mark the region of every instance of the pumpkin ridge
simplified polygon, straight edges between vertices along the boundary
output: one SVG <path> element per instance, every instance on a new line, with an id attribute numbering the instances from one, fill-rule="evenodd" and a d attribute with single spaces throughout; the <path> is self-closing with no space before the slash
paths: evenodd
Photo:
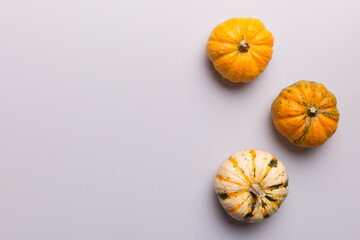
<path id="1" fill-rule="evenodd" d="M 210 59 L 213 61 L 214 61 L 213 65 L 214 64 L 215 67 L 215 62 L 217 61 L 218 61 L 227 56 L 230 57 L 230 56 L 227 55 L 232 54 L 234 55 L 232 56 L 231 57 L 235 57 L 237 55 L 237 51 L 233 50 L 235 51 L 233 51 L 223 54 L 220 56 L 214 59 Z"/>
<path id="2" fill-rule="evenodd" d="M 267 65 L 269 61 L 266 61 L 266 55 L 268 54 L 264 54 L 255 47 L 266 47 L 272 50 L 272 48 L 270 47 L 258 45 L 251 45 L 254 47 L 249 49 L 251 50 L 248 52 L 257 54 L 257 56 L 259 56 Z"/>
<path id="3" fill-rule="evenodd" d="M 268 211 L 266 202 L 263 201 L 263 199 L 261 199 L 261 205 L 264 210 L 265 211 L 261 211 L 262 214 L 264 218 L 268 217 L 269 216 L 269 212 Z"/>
<path id="4" fill-rule="evenodd" d="M 283 198 L 279 198 L 273 194 L 269 193 L 268 192 L 267 196 L 263 197 L 268 201 L 269 204 L 278 208 L 280 207 L 282 201 L 280 200 Z"/>
<path id="5" fill-rule="evenodd" d="M 290 102 L 295 103 L 300 106 L 303 107 L 307 106 L 302 102 L 303 103 L 299 102 L 298 102 L 292 99 L 290 99 L 285 96 L 286 97 L 281 97 L 285 100 L 283 101 L 287 101 Z"/>
<path id="6" fill-rule="evenodd" d="M 208 57 L 210 61 L 214 64 L 214 62 L 223 57 L 225 57 L 229 55 L 230 54 L 234 54 L 236 46 L 236 45 L 232 46 L 233 47 L 227 46 L 223 48 L 225 49 L 222 49 L 216 52 L 212 52 L 207 54 Z"/>
<path id="7" fill-rule="evenodd" d="M 266 47 L 272 48 L 273 46 L 273 44 L 269 43 L 254 43 L 254 41 L 257 42 L 255 41 L 260 39 L 256 39 L 257 36 L 254 37 L 252 37 L 248 39 L 249 44 L 251 44 L 251 46 Z M 257 34 L 260 34 L 267 29 L 264 29 Z"/>
<path id="8" fill-rule="evenodd" d="M 336 106 L 329 106 L 331 107 L 320 108 L 322 109 L 318 108 L 319 110 L 319 112 L 324 111 L 330 111 L 330 109 L 333 109 L 333 111 L 337 111 L 338 113 L 338 110 Z"/>
<path id="9" fill-rule="evenodd" d="M 335 107 L 336 108 L 332 109 L 331 108 L 324 111 L 326 112 L 321 114 L 322 116 L 326 116 L 326 117 L 335 119 L 339 120 L 340 116 L 340 114 L 337 108 Z"/>
<path id="10" fill-rule="evenodd" d="M 244 27 L 245 32 L 246 30 L 246 38 L 248 39 L 252 39 L 260 33 L 265 29 L 265 25 L 259 20 L 255 18 L 249 17 L 247 18 L 245 18 Z M 250 26 L 253 26 L 253 28 L 250 28 Z M 255 29 L 254 27 L 255 25 Z"/>
<path id="11" fill-rule="evenodd" d="M 293 142 L 298 145 L 299 145 L 305 140 L 306 136 L 308 133 L 312 123 L 312 117 L 309 117 L 308 121 L 307 119 L 307 123 L 304 128 L 303 133 L 298 139 Z"/>
<path id="12" fill-rule="evenodd" d="M 268 194 L 263 198 L 265 198 L 271 202 L 277 202 L 277 201 L 276 197 L 271 194 L 266 193 Z M 272 196 L 269 196 L 270 195 Z"/>
<path id="13" fill-rule="evenodd" d="M 210 35 L 214 37 L 214 40 L 221 42 L 227 41 L 231 41 L 236 44 L 238 42 L 239 38 L 238 32 L 231 26 L 229 26 L 229 22 L 234 21 L 234 17 L 233 19 L 230 19 L 220 24 L 214 28 Z"/>
<path id="14" fill-rule="evenodd" d="M 267 44 L 269 43 L 259 44 L 251 43 L 249 39 L 249 42 L 250 46 L 257 47 L 270 48 L 272 50 L 273 45 Z"/>
<path id="15" fill-rule="evenodd" d="M 261 24 L 261 27 L 257 28 L 256 31 L 250 31 L 251 33 L 250 37 L 249 34 L 249 24 L 247 24 L 246 29 L 247 27 L 246 32 L 246 34 L 247 40 L 251 41 L 252 40 L 260 34 L 266 29 L 264 24 Z"/>
<path id="16" fill-rule="evenodd" d="M 235 197 L 242 194 L 247 192 L 247 190 L 242 190 L 237 192 L 231 193 L 227 193 L 229 196 L 229 198 Z"/>
<path id="17" fill-rule="evenodd" d="M 321 89 L 317 90 L 317 91 L 321 92 L 322 96 L 320 100 L 316 101 L 318 102 L 314 104 L 319 105 L 319 103 L 321 103 L 327 96 L 329 91 L 327 89 L 323 84 L 317 83 L 317 85 L 313 85 L 320 88 Z"/>
<path id="18" fill-rule="evenodd" d="M 228 160 L 231 161 L 233 165 L 234 165 L 237 170 L 248 183 L 250 183 L 251 182 L 249 178 L 247 177 L 242 168 L 241 169 L 237 161 L 234 157 L 232 157 Z"/>
<path id="19" fill-rule="evenodd" d="M 220 40 L 212 36 L 210 36 L 208 40 L 207 46 L 211 44 L 209 43 L 213 42 L 211 41 L 218 42 L 220 41 L 225 43 L 228 44 L 237 44 L 235 39 L 222 39 Z"/>
<path id="20" fill-rule="evenodd" d="M 277 120 L 289 118 L 297 118 L 303 116 L 306 112 L 306 107 L 294 101 L 295 100 L 288 99 L 284 96 L 285 97 L 279 97 L 273 101 L 272 105 L 271 106 L 271 110 L 272 116 L 274 121 Z"/>
<path id="21" fill-rule="evenodd" d="M 252 51 L 249 51 L 249 53 L 254 61 L 255 61 L 256 64 L 255 65 L 257 66 L 259 73 L 260 73 L 266 68 L 262 66 L 266 66 L 266 63 L 262 63 L 258 58 L 258 56 L 261 57 L 261 56 L 257 54 L 254 50 L 250 50 Z"/>
<path id="22" fill-rule="evenodd" d="M 275 169 L 277 167 L 277 163 L 275 164 L 274 162 L 273 164 L 270 162 L 275 161 L 277 162 L 278 161 L 274 158 L 273 157 L 268 165 L 267 164 L 266 170 L 263 176 L 259 181 L 260 184 L 264 179 L 265 179 L 268 174 L 273 168 L 274 165 Z"/>
<path id="23" fill-rule="evenodd" d="M 252 36 L 248 38 L 250 44 L 251 41 L 251 45 L 256 46 L 268 47 L 272 48 L 274 44 L 274 38 L 271 32 L 265 28 L 265 25 L 264 28 L 255 35 Z M 261 43 L 264 39 L 268 39 L 266 38 L 271 39 L 273 40 L 269 42 L 266 41 Z M 260 44 L 259 42 L 260 40 Z"/>
<path id="24" fill-rule="evenodd" d="M 307 120 L 308 116 L 305 116 L 305 118 L 304 116 L 302 120 L 304 121 L 300 123 L 302 124 L 298 125 L 300 126 L 298 127 L 293 131 L 295 136 L 296 134 L 301 127 L 303 127 L 303 125 Z M 300 114 L 299 116 L 295 116 L 297 117 L 301 116 Z M 294 136 L 289 136 L 292 137 Z"/>
<path id="25" fill-rule="evenodd" d="M 320 118 L 316 117 L 317 122 L 318 121 L 320 128 L 326 136 L 328 139 L 331 135 L 332 134 L 328 132 L 324 125 L 321 121 Z"/>
<path id="26" fill-rule="evenodd" d="M 281 176 L 286 172 L 284 171 L 282 172 L 276 177 L 273 179 L 275 180 Z"/>
<path id="27" fill-rule="evenodd" d="M 278 189 L 284 187 L 286 187 L 288 183 L 288 180 L 285 182 L 277 184 L 267 187 L 264 187 L 261 189 L 266 190 L 271 190 Z"/>
<path id="28" fill-rule="evenodd" d="M 229 54 L 234 54 L 231 56 L 227 56 L 232 59 L 228 61 L 231 61 L 232 64 L 238 56 L 238 52 L 237 54 L 235 50 L 234 52 L 228 53 L 220 57 L 213 62 L 214 67 L 223 78 L 227 78 L 228 75 L 231 69 L 223 69 L 218 67 L 220 66 L 217 66 L 216 62 L 220 60 L 224 57 L 228 55 Z"/>
<path id="29" fill-rule="evenodd" d="M 233 30 L 237 34 L 239 39 L 236 39 L 236 43 L 237 45 L 239 44 L 241 40 L 245 40 L 243 36 L 244 34 L 244 32 L 241 25 L 237 24 L 236 25 Z"/>
<path id="30" fill-rule="evenodd" d="M 247 37 L 247 33 L 248 23 L 247 25 L 248 20 L 247 18 L 239 17 L 241 18 L 237 18 L 243 21 L 239 22 L 237 22 L 237 26 L 238 24 L 240 31 L 241 29 L 240 38 L 241 36 L 241 40 L 247 39 L 248 35 Z"/>
<path id="31" fill-rule="evenodd" d="M 329 117 L 325 115 L 321 115 L 321 116 L 326 118 L 332 120 L 334 124 L 337 124 L 339 120 L 339 118 L 337 118 Z M 321 121 L 319 121 L 322 123 L 323 126 L 325 124 Z M 317 118 L 320 119 L 322 118 Z"/>
<path id="32" fill-rule="evenodd" d="M 315 100 L 316 92 L 315 94 L 316 89 L 313 89 L 319 84 L 317 83 L 312 81 L 308 82 L 310 83 L 310 86 L 312 94 L 312 98 L 311 105 L 315 105 L 315 104 L 316 98 Z"/>
<path id="33" fill-rule="evenodd" d="M 219 174 L 217 174 L 216 178 L 217 178 L 221 181 L 229 182 L 230 183 L 235 184 L 241 187 L 248 187 L 240 183 L 234 181 L 228 180 L 230 179 L 225 178 Z"/>
<path id="34" fill-rule="evenodd" d="M 232 62 L 230 63 L 233 64 L 236 59 L 237 58 L 239 54 L 238 52 L 234 50 L 234 51 L 227 53 L 223 55 L 215 60 L 214 60 L 213 64 L 216 69 L 222 76 L 224 72 L 228 73 L 231 69 L 225 69 L 225 71 L 224 71 L 220 69 L 218 70 L 217 62 L 221 60 L 224 60 L 222 59 L 226 57 L 230 58 L 227 60 Z M 231 56 L 228 55 L 232 54 L 231 55 Z"/>
<path id="35" fill-rule="evenodd" d="M 272 168 L 268 166 L 267 165 L 266 170 L 263 176 L 260 180 L 259 182 L 261 183 L 265 178 L 271 170 Z"/>
<path id="36" fill-rule="evenodd" d="M 236 53 L 231 61 L 231 64 L 233 64 L 236 60 L 238 57 L 242 57 L 238 55 L 240 54 L 238 53 Z M 227 69 L 226 72 L 226 76 L 228 76 L 228 75 L 231 70 L 232 69 Z"/>
<path id="37" fill-rule="evenodd" d="M 319 109 L 320 109 L 319 104 L 327 97 L 329 92 L 325 86 L 323 84 L 312 81 L 309 81 L 312 83 L 312 87 L 315 92 L 313 95 L 316 96 L 316 92 L 321 92 L 322 96 L 320 100 L 316 100 L 314 96 L 314 101 L 313 105 L 314 105 Z M 320 89 L 317 89 L 318 88 Z"/>
<path id="38" fill-rule="evenodd" d="M 252 217 L 254 216 L 253 213 L 256 205 L 257 199 L 257 197 L 252 197 L 253 201 L 252 200 L 251 206 L 248 212 L 243 218 L 248 220 Z"/>
<path id="39" fill-rule="evenodd" d="M 336 107 L 337 103 L 336 97 L 330 92 L 328 90 L 326 97 L 327 98 L 324 98 L 318 105 L 320 110 L 321 109 L 332 107 Z M 324 102 L 326 99 L 327 101 L 324 104 Z M 330 102 L 331 106 L 326 106 L 329 105 Z M 331 100 L 333 99 L 334 101 Z"/>
<path id="40" fill-rule="evenodd" d="M 304 97 L 304 101 L 305 101 L 307 107 L 311 105 L 312 101 L 310 100 L 308 95 L 303 89 L 301 86 L 297 85 L 296 88 L 300 90 L 300 91 Z"/>
<path id="41" fill-rule="evenodd" d="M 276 119 L 286 119 L 291 118 L 298 117 L 305 114 L 304 113 L 303 111 L 302 113 L 300 113 L 296 115 L 287 116 L 279 117 L 281 116 L 276 116 Z"/>
<path id="42" fill-rule="evenodd" d="M 300 97 L 304 95 L 302 91 L 298 88 L 297 87 L 292 85 L 292 86 L 289 87 L 282 90 L 279 95 L 278 97 L 283 98 L 287 97 L 286 98 L 286 100 L 290 100 L 298 104 L 299 105 L 303 106 L 308 107 L 306 101 L 307 100 L 303 97 Z M 293 94 L 293 92 L 297 93 L 298 94 Z"/>
<path id="43" fill-rule="evenodd" d="M 327 90 L 323 97 L 318 103 L 319 109 L 320 107 L 321 106 L 323 101 L 328 97 L 328 93 L 329 93 Z"/>
<path id="44" fill-rule="evenodd" d="M 322 128 L 323 132 L 324 131 L 328 138 L 332 136 L 335 132 L 336 130 L 333 132 L 329 132 L 329 134 L 326 128 L 326 123 L 325 125 L 319 116 L 317 119 L 320 124 L 319 124 Z M 338 121 L 332 118 L 330 118 L 324 115 L 321 115 L 328 118 L 333 121 L 334 121 L 334 123 L 336 126 Z"/>
<path id="45" fill-rule="evenodd" d="M 228 199 L 239 196 L 240 195 L 247 192 L 247 190 L 241 190 L 239 191 L 230 193 L 221 193 L 218 194 L 220 198 L 224 200 L 227 199 Z M 226 194 L 226 197 L 225 197 L 224 198 L 220 196 L 225 196 L 225 194 Z"/>
<path id="46" fill-rule="evenodd" d="M 233 208 L 227 211 L 230 213 L 233 213 L 239 211 L 240 209 L 249 198 L 251 196 L 248 196 L 245 200 Z"/>
<path id="47" fill-rule="evenodd" d="M 339 117 L 340 114 L 339 114 L 337 110 L 334 110 L 334 112 L 330 112 L 325 110 L 320 110 L 319 113 L 320 114 L 331 119 L 333 119 L 337 117 Z"/>
<path id="48" fill-rule="evenodd" d="M 269 196 L 265 196 L 267 197 L 264 197 L 266 202 L 267 202 L 267 206 L 268 205 L 274 208 L 274 209 L 278 209 L 279 207 L 279 203 L 281 203 L 281 201 L 279 200 L 277 200 Z M 272 200 L 269 200 L 270 199 Z"/>
<path id="49" fill-rule="evenodd" d="M 250 152 L 252 160 L 252 169 L 253 175 L 252 180 L 253 184 L 256 178 L 256 167 L 255 162 L 256 154 L 254 150 L 250 150 L 249 152 Z"/>
<path id="50" fill-rule="evenodd" d="M 253 65 L 256 67 L 252 70 L 256 71 L 259 76 L 260 72 L 261 74 L 263 70 L 264 69 L 266 68 L 261 65 L 258 64 L 260 64 L 257 59 L 253 57 L 253 55 L 251 51 L 249 51 L 247 57 L 247 64 L 249 65 Z"/>
<path id="51" fill-rule="evenodd" d="M 276 184 L 262 189 L 267 190 L 277 189 L 284 186 L 284 183 L 279 183 L 281 184 Z"/>
<path id="52" fill-rule="evenodd" d="M 260 198 L 261 204 L 261 205 L 265 211 L 266 204 L 267 205 L 262 198 L 261 200 Z"/>

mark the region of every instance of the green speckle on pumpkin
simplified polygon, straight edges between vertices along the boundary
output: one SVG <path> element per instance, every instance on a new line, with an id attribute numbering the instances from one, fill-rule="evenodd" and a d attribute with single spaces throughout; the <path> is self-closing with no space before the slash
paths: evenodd
<path id="1" fill-rule="evenodd" d="M 272 168 L 275 167 L 276 169 L 278 161 L 276 159 L 272 159 L 268 165 L 268 166 Z"/>
<path id="2" fill-rule="evenodd" d="M 254 199 L 251 205 L 251 211 L 244 216 L 244 218 L 250 218 L 254 216 L 253 214 L 254 208 L 255 210 L 256 202 L 257 202 L 256 198 L 252 198 Z"/>
<path id="3" fill-rule="evenodd" d="M 269 187 L 266 188 L 273 189 L 277 189 L 282 186 L 283 186 L 283 183 L 278 184 L 274 185 L 273 185 Z M 285 186 L 284 185 L 284 187 L 285 187 Z"/>
<path id="4" fill-rule="evenodd" d="M 298 145 L 302 143 L 304 140 L 306 136 L 309 131 L 310 127 L 312 123 L 312 119 L 314 118 L 309 117 L 306 123 L 306 125 L 303 131 L 303 134 L 299 137 L 301 138 L 296 139 L 294 142 L 294 144 Z M 307 117 L 306 114 L 305 117 Z"/>
<path id="5" fill-rule="evenodd" d="M 250 218 L 254 216 L 252 211 L 248 213 L 243 217 L 246 218 Z"/>
<path id="6" fill-rule="evenodd" d="M 273 198 L 267 195 L 264 197 L 270 201 L 275 202 L 276 202 L 276 199 Z"/>
<path id="7" fill-rule="evenodd" d="M 288 179 L 284 185 L 284 187 L 287 187 L 288 185 L 288 181 L 289 181 Z"/>
<path id="8" fill-rule="evenodd" d="M 227 193 L 219 193 L 218 196 L 223 200 L 228 199 L 226 198 L 230 198 L 229 197 Z"/>

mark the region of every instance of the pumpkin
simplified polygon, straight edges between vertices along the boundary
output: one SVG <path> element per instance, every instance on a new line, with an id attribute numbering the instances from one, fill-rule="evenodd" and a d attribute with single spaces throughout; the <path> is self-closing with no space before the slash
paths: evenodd
<path id="1" fill-rule="evenodd" d="M 272 49 L 274 39 L 270 31 L 268 31 L 260 20 L 252 18 L 240 18 L 233 18 L 222 23 L 215 27 L 208 40 L 206 48 L 208 57 L 212 62 L 216 70 L 225 78 L 233 82 L 248 82 L 253 80 L 264 70 L 271 59 L 273 50 Z"/>
<path id="2" fill-rule="evenodd" d="M 274 101 L 271 108 L 272 117 L 275 126 L 278 131 L 291 142 L 296 145 L 302 147 L 316 147 L 324 143 L 333 135 L 337 128 L 337 124 L 340 116 L 337 107 L 337 101 L 334 95 L 323 85 L 313 81 L 303 81 L 296 82 L 296 83 L 282 90 L 278 96 Z"/>
<path id="3" fill-rule="evenodd" d="M 220 202 L 227 213 L 235 219 L 252 223 L 258 222 L 273 215 L 279 208 L 282 203 L 288 195 L 288 176 L 284 165 L 268 152 L 253 150 L 246 150 L 234 154 L 221 165 L 216 176 L 214 186 Z"/>

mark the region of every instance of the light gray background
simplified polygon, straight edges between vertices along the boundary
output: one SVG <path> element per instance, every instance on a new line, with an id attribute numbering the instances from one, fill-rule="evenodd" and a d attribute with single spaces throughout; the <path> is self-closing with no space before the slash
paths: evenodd
<path id="1" fill-rule="evenodd" d="M 359 125 L 360 5 L 358 1 L 241 1 L 197 1 L 189 0 L 173 1 L 65 0 L 0 0 L 0 239 L 9 240 L 176 239 L 358 239 L 360 219 L 359 194 Z M 249 148 L 269 151 L 286 165 L 290 178 L 290 194 L 277 214 L 262 223 L 254 225 L 236 223 L 227 217 L 218 202 L 213 189 L 213 181 L 219 165 L 232 153 Z M 325 84 L 337 97 L 341 117 L 337 133 L 323 146 L 312 150 L 305 150 L 292 146 L 274 130 L 270 117 L 270 105 L 281 89 L 301 79 L 315 80 Z M 215 26 L 225 20 L 239 16 L 252 16 L 262 20 L 275 37 L 273 58 L 264 73 L 253 82 L 245 85 L 229 84 L 216 73 L 206 56 L 205 47 L 208 36 Z"/>

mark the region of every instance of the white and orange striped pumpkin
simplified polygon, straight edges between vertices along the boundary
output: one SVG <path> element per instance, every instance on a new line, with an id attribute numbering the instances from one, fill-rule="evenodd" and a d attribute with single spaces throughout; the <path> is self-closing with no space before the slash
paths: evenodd
<path id="1" fill-rule="evenodd" d="M 221 204 L 229 215 L 238 220 L 253 223 L 258 222 L 274 214 L 288 195 L 288 176 L 284 165 L 269 153 L 256 150 L 246 150 L 234 154 L 220 166 L 214 184 L 216 193 Z"/>

